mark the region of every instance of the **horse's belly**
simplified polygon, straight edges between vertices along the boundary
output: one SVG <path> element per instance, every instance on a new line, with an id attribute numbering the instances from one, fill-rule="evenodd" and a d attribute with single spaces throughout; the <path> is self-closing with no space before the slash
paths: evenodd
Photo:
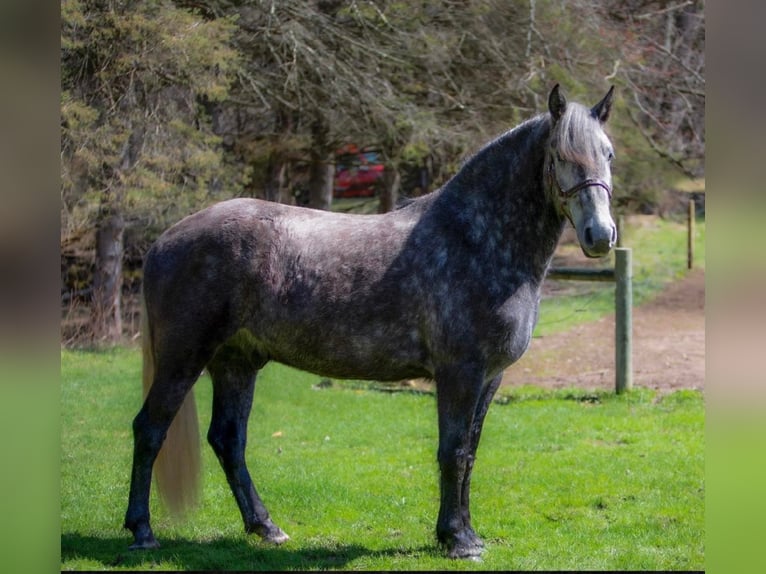
<path id="1" fill-rule="evenodd" d="M 295 347 L 277 348 L 273 347 L 268 356 L 273 360 L 306 371 L 323 376 L 344 379 L 391 381 L 430 376 L 430 371 L 413 356 L 409 357 L 401 355 L 384 357 L 377 353 L 373 354 L 365 354 L 350 352 L 346 349 L 338 348 L 319 353 L 303 349 L 299 345 Z"/>
<path id="2" fill-rule="evenodd" d="M 359 324 L 346 316 L 343 321 L 320 321 L 284 322 L 256 335 L 268 358 L 303 370 L 330 377 L 388 381 L 430 376 L 427 353 L 417 330 L 381 324 Z"/>

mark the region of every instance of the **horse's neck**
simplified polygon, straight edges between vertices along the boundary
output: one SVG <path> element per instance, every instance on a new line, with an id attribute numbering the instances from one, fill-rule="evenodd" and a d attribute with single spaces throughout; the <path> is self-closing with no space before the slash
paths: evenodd
<path id="1" fill-rule="evenodd" d="M 563 229 L 563 221 L 545 188 L 543 170 L 549 128 L 546 119 L 536 118 L 507 133 L 488 145 L 472 158 L 441 192 L 450 198 L 443 205 L 452 205 L 452 216 L 469 239 L 509 254 L 513 265 L 542 281 Z M 498 257 L 505 261 L 509 257 Z"/>

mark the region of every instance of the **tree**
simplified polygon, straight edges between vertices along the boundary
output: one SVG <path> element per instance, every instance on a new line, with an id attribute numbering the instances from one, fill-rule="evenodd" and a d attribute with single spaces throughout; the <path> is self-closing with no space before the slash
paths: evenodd
<path id="1" fill-rule="evenodd" d="M 705 134 L 704 125 L 705 93 L 705 21 L 703 0 L 690 0 L 674 2 L 645 0 L 619 4 L 621 12 L 609 11 L 610 20 L 631 33 L 631 42 L 622 44 L 620 67 L 614 71 L 624 81 L 632 105 L 628 109 L 629 117 L 656 153 L 693 178 L 704 173 Z"/>
<path id="2" fill-rule="evenodd" d="M 704 0 L 551 1 L 508 2 L 504 0 L 367 0 L 62 0 L 62 240 L 95 229 L 94 325 L 100 339 L 117 337 L 123 230 L 140 226 L 155 231 L 214 200 L 242 194 L 286 202 L 290 186 L 308 188 L 311 206 L 328 208 L 331 202 L 333 152 L 344 144 L 375 145 L 385 158 L 381 209 L 392 209 L 399 194 L 441 183 L 457 170 L 461 161 L 482 143 L 544 108 L 550 87 L 559 81 L 573 99 L 585 100 L 615 84 L 620 88 L 612 130 L 619 151 L 615 174 L 618 203 L 645 190 L 649 177 L 658 178 L 657 156 L 674 169 L 694 176 L 704 173 Z M 430 179 L 402 177 L 403 167 L 429 164 Z"/>
<path id="3" fill-rule="evenodd" d="M 96 227 L 92 317 L 93 337 L 99 341 L 115 341 L 121 336 L 120 301 L 123 237 L 127 217 L 164 224 L 165 215 L 187 212 L 209 196 L 214 179 L 222 177 L 223 167 L 218 144 L 200 104 L 202 100 L 213 101 L 225 98 L 237 54 L 227 45 L 234 25 L 227 19 L 205 21 L 167 1 L 95 0 L 62 0 L 62 234 L 92 224 Z"/>

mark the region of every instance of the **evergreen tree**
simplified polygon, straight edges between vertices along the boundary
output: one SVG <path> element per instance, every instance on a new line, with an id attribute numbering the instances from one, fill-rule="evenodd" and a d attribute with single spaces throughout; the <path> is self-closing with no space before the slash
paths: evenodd
<path id="1" fill-rule="evenodd" d="M 96 229 L 92 317 L 93 336 L 99 341 L 117 341 L 121 335 L 121 307 L 120 302 L 123 237 L 127 219 L 138 219 L 146 224 L 195 209 L 210 195 L 211 186 L 223 171 L 220 148 L 200 103 L 226 98 L 237 56 L 228 43 L 235 25 L 228 19 L 205 20 L 164 0 L 62 0 L 62 234 L 90 226 Z"/>

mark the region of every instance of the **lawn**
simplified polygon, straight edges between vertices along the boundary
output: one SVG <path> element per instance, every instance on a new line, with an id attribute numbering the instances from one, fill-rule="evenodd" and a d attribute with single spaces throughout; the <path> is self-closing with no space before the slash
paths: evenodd
<path id="1" fill-rule="evenodd" d="M 281 547 L 269 547 L 244 534 L 238 511 L 212 450 L 203 445 L 203 493 L 200 506 L 181 524 L 173 522 L 153 495 L 152 522 L 162 548 L 146 552 L 128 552 L 131 535 L 121 527 L 127 500 L 132 443 L 131 421 L 140 406 L 140 355 L 134 348 L 96 352 L 70 351 L 61 352 L 61 570 L 159 569 L 202 570 L 372 569 L 376 570 L 527 569 L 598 569 L 684 570 L 704 568 L 704 402 L 701 392 L 683 391 L 663 396 L 640 388 L 620 397 L 577 390 L 508 392 L 490 409 L 475 469 L 472 493 L 474 524 L 488 546 L 481 562 L 449 561 L 435 544 L 434 528 L 438 504 L 435 401 L 432 395 L 381 392 L 343 383 L 317 389 L 318 377 L 278 365 L 269 365 L 260 376 L 249 428 L 248 461 L 254 480 L 276 523 L 292 537 Z M 210 415 L 211 387 L 205 375 L 196 385 L 201 433 L 205 434 Z"/>

